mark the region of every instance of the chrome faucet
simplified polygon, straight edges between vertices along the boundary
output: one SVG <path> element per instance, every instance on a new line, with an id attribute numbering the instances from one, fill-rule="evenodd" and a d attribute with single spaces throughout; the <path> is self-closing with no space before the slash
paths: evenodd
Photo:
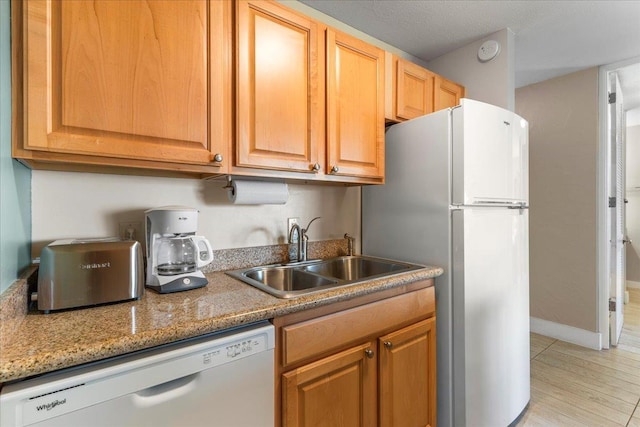
<path id="1" fill-rule="evenodd" d="M 291 261 L 298 262 L 307 261 L 307 247 L 308 237 L 307 233 L 312 222 L 322 217 L 316 217 L 309 222 L 306 228 L 301 228 L 298 224 L 294 224 L 291 228 L 289 235 L 289 244 L 295 243 L 294 232 L 297 233 L 298 238 L 297 241 L 297 259 Z"/>

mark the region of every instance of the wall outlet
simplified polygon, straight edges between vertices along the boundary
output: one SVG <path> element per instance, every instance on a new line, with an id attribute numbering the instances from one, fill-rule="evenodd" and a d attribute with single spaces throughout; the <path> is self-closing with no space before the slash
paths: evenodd
<path id="1" fill-rule="evenodd" d="M 141 222 L 131 221 L 126 222 L 119 222 L 119 232 L 118 236 L 123 239 L 128 240 L 136 240 L 140 242 L 144 242 L 144 230 Z"/>
<path id="2" fill-rule="evenodd" d="M 293 218 L 288 218 L 287 221 L 287 233 L 286 240 L 288 241 L 291 230 L 292 227 L 296 224 L 298 224 L 299 218 L 295 217 Z M 293 242 L 290 243 L 297 243 L 297 234 Z"/>

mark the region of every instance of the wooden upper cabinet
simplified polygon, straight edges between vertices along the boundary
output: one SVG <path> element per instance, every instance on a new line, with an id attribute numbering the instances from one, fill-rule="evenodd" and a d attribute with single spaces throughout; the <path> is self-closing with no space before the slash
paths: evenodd
<path id="1" fill-rule="evenodd" d="M 379 380 L 380 410 L 380 427 L 407 426 L 436 426 L 436 340 L 435 317 L 425 320 L 379 338 L 380 376 Z"/>
<path id="2" fill-rule="evenodd" d="M 384 178 L 384 51 L 353 37 L 328 28 L 327 36 L 327 174 L 377 178 Z"/>
<path id="3" fill-rule="evenodd" d="M 465 88 L 457 83 L 448 80 L 438 75 L 435 80 L 434 101 L 435 111 L 456 106 L 460 104 L 460 99 L 465 96 Z"/>
<path id="4" fill-rule="evenodd" d="M 272 1 L 237 1 L 237 134 L 236 166 L 311 172 L 314 164 L 319 160 L 319 144 L 324 145 L 324 131 L 323 76 L 320 59 L 319 36 L 316 22 Z"/>
<path id="5" fill-rule="evenodd" d="M 397 117 L 404 119 L 410 119 L 430 113 L 433 109 L 433 91 L 435 75 L 429 71 L 417 65 L 407 61 L 402 60 L 398 60 L 397 67 L 397 108 L 396 113 Z"/>
<path id="6" fill-rule="evenodd" d="M 376 425 L 377 398 L 376 393 L 376 358 L 374 345 L 367 343 L 352 348 L 283 374 L 282 379 L 282 401 L 284 414 L 282 422 L 283 427 L 324 426 L 367 427 Z"/>
<path id="7" fill-rule="evenodd" d="M 394 122 L 412 119 L 430 113 L 434 111 L 434 83 L 436 75 L 430 71 L 413 63 L 387 53 L 387 70 L 392 75 L 387 77 L 388 91 L 387 95 L 385 116 L 387 120 Z"/>
<path id="8" fill-rule="evenodd" d="M 465 88 L 413 63 L 386 52 L 386 68 L 387 72 L 385 102 L 385 119 L 387 123 L 395 123 L 411 119 L 443 109 L 459 105 L 460 99 L 465 96 Z"/>
<path id="9" fill-rule="evenodd" d="M 22 4 L 23 94 L 24 143 L 17 149 L 95 157 L 180 163 L 212 167 L 211 172 L 224 172 L 224 163 L 213 161 L 216 153 L 224 159 L 229 151 L 230 133 L 230 31 L 231 5 L 229 1 L 209 2 L 205 0 L 176 1 L 48 1 L 32 0 Z M 92 163 L 128 165 L 125 161 L 96 160 Z"/>

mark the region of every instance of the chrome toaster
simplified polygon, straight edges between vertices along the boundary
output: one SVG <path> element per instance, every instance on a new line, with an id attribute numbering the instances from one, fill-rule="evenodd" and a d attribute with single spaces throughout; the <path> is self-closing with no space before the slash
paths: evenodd
<path id="1" fill-rule="evenodd" d="M 38 274 L 37 295 L 32 295 L 32 300 L 37 299 L 38 309 L 47 313 L 52 310 L 58 310 L 131 300 L 140 298 L 144 290 L 144 270 L 141 246 L 139 242 L 108 238 L 109 239 L 63 240 L 54 241 L 42 250 Z"/>

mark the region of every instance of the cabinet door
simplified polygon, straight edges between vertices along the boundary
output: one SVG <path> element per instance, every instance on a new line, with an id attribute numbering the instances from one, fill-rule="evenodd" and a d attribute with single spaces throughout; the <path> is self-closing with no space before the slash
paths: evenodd
<path id="1" fill-rule="evenodd" d="M 283 374 L 282 382 L 283 426 L 287 427 L 296 426 L 336 426 L 351 427 L 376 425 L 376 360 L 374 343 L 368 343 L 344 351 L 334 355 Z"/>
<path id="2" fill-rule="evenodd" d="M 435 75 L 429 71 L 417 65 L 398 58 L 396 70 L 397 75 L 396 86 L 396 117 L 400 120 L 407 120 L 430 113 L 434 111 L 434 98 L 433 94 Z"/>
<path id="3" fill-rule="evenodd" d="M 229 44 L 230 5 L 228 1 L 210 3 L 204 0 L 176 1 L 41 1 L 34 0 L 24 3 L 24 149 L 125 159 L 162 161 L 203 165 L 220 166 L 220 162 L 213 162 L 214 154 L 226 154 L 229 141 L 228 90 L 230 79 Z"/>
<path id="4" fill-rule="evenodd" d="M 329 174 L 378 178 L 384 175 L 384 51 L 348 35 L 329 29 L 327 35 L 327 170 Z"/>
<path id="5" fill-rule="evenodd" d="M 380 425 L 389 427 L 398 426 L 414 427 L 423 426 L 435 426 L 436 420 L 436 342 L 435 317 L 426 320 L 379 338 L 379 346 L 380 368 L 379 372 L 380 418 Z"/>
<path id="6" fill-rule="evenodd" d="M 436 111 L 456 106 L 460 104 L 460 99 L 465 96 L 465 87 L 439 76 L 437 76 L 435 80 L 434 99 L 434 111 Z"/>
<path id="7" fill-rule="evenodd" d="M 238 1 L 237 6 L 237 68 L 238 81 L 237 114 L 238 132 L 236 158 L 236 166 L 302 171 L 311 171 L 313 166 L 318 160 L 319 141 L 324 141 L 323 120 L 324 114 L 322 72 L 319 62 L 318 31 L 316 22 L 270 1 Z"/>

